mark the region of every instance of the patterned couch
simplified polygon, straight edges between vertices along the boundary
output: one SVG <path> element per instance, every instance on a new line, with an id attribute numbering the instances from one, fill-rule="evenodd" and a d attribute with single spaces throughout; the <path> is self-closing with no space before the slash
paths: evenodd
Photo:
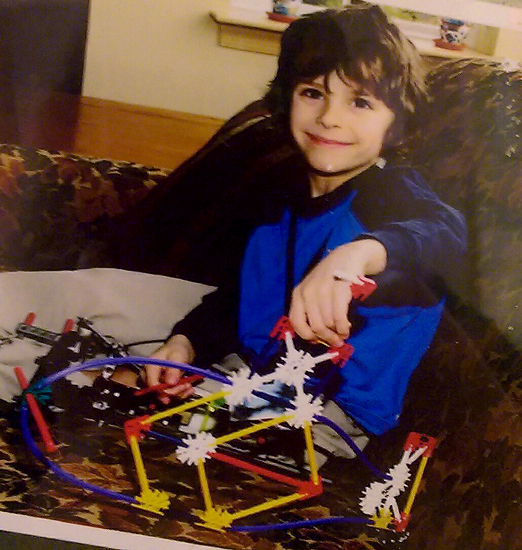
<path id="1" fill-rule="evenodd" d="M 478 59 L 442 62 L 431 70 L 428 81 L 433 100 L 424 114 L 424 125 L 402 154 L 429 178 L 438 194 L 466 214 L 470 231 L 470 250 L 464 279 L 452 281 L 452 295 L 436 338 L 412 380 L 400 426 L 369 445 L 369 456 L 379 463 L 393 463 L 407 431 L 419 431 L 436 436 L 440 443 L 428 468 L 417 500 L 410 535 L 402 547 L 416 549 L 522 549 L 522 245 L 522 72 L 511 67 Z M 234 238 L 234 224 L 242 222 L 229 213 L 241 211 L 245 195 L 240 183 L 277 166 L 293 153 L 275 122 L 267 116 L 261 103 L 254 103 L 227 123 L 204 149 L 170 175 L 165 170 L 7 145 L 0 146 L 0 261 L 4 269 L 70 269 L 93 266 L 113 266 L 184 277 L 215 285 L 229 266 L 222 236 Z M 376 548 L 362 539 L 358 545 L 325 543 L 324 548 Z"/>

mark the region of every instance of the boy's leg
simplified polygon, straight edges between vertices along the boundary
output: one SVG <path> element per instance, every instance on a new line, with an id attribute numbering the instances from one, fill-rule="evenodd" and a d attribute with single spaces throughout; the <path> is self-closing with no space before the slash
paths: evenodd
<path id="1" fill-rule="evenodd" d="M 355 454 L 351 447 L 347 444 L 341 436 L 331 428 L 323 424 L 317 423 L 312 424 L 314 443 L 324 458 L 322 464 L 326 461 L 327 455 L 330 455 L 347 458 L 354 458 Z M 349 436 L 360 450 L 363 450 L 369 441 L 369 437 L 355 423 L 335 402 L 330 400 L 326 404 L 323 410 L 322 415 L 335 423 Z M 229 376 L 234 373 L 250 368 L 238 354 L 231 354 L 224 358 L 220 364 L 215 366 L 222 374 Z M 204 389 L 205 393 L 210 393 L 221 388 L 221 384 L 210 381 L 205 381 L 199 388 Z M 267 409 L 267 402 L 260 398 L 255 402 L 261 407 Z"/>
<path id="2" fill-rule="evenodd" d="M 323 424 L 313 422 L 312 429 L 318 467 L 324 465 L 330 455 L 350 459 L 355 457 L 355 453 L 340 435 L 331 428 Z M 363 451 L 370 438 L 356 424 L 334 401 L 328 401 L 323 410 L 322 414 L 341 428 L 352 440 L 359 449 Z M 223 359 L 218 369 L 227 376 L 244 369 L 249 369 L 248 365 L 237 354 L 232 354 Z M 254 401 L 266 414 L 268 407 L 266 401 L 260 399 L 251 401 L 252 406 Z M 205 390 L 217 391 L 216 383 L 210 381 L 203 384 Z"/>
<path id="3" fill-rule="evenodd" d="M 351 459 L 355 457 L 355 453 L 339 434 L 329 427 L 323 424 L 317 423 L 312 424 L 314 443 L 316 447 L 317 462 L 319 467 L 323 465 L 329 456 L 333 456 Z M 368 437 L 342 409 L 334 401 L 328 401 L 323 410 L 322 415 L 337 424 L 344 432 L 348 434 L 359 449 L 363 450 L 369 441 Z"/>

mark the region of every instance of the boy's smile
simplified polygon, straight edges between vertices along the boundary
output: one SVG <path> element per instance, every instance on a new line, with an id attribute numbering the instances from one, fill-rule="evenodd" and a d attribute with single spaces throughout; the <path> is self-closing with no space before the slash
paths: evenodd
<path id="1" fill-rule="evenodd" d="M 332 140 L 324 138 L 318 135 L 313 134 L 308 132 L 305 132 L 311 142 L 318 146 L 348 146 L 353 144 L 350 142 L 345 142 L 336 140 Z"/>
<path id="2" fill-rule="evenodd" d="M 380 155 L 387 132 L 395 118 L 394 113 L 386 104 L 347 79 L 342 79 L 334 72 L 327 77 L 320 76 L 309 82 L 299 83 L 294 90 L 290 114 L 290 126 L 293 137 L 312 169 L 311 178 L 312 195 L 315 196 L 329 192 L 375 163 Z"/>

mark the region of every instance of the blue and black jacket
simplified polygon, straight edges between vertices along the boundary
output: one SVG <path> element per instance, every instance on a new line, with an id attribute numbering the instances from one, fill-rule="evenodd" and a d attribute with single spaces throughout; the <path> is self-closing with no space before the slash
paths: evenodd
<path id="1" fill-rule="evenodd" d="M 289 293 L 320 260 L 336 247 L 357 239 L 372 238 L 381 242 L 387 250 L 387 268 L 375 278 L 379 288 L 367 301 L 349 309 L 355 317 L 354 328 L 348 340 L 355 351 L 340 373 L 340 380 L 333 399 L 370 433 L 381 434 L 397 423 L 409 378 L 433 339 L 443 308 L 445 275 L 462 263 L 466 245 L 466 231 L 464 219 L 457 211 L 440 201 L 416 171 L 388 165 L 383 168 L 373 166 L 326 195 L 310 198 L 307 186 L 294 186 L 293 192 L 285 195 L 286 204 L 253 229 L 245 248 L 239 277 L 231 276 L 230 282 L 205 298 L 202 304 L 174 327 L 173 333 L 184 333 L 191 341 L 201 362 L 216 361 L 228 352 L 242 350 L 252 357 L 261 353 L 277 320 L 287 311 Z"/>

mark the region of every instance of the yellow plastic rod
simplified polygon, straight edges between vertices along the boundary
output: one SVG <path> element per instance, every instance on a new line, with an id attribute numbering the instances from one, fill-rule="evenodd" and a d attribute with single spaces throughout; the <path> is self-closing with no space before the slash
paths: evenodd
<path id="1" fill-rule="evenodd" d="M 201 459 L 197 461 L 197 466 L 199 478 L 205 506 L 207 512 L 212 510 L 213 508 L 210 492 L 208 481 L 204 465 L 204 461 Z"/>
<path id="2" fill-rule="evenodd" d="M 316 457 L 312 434 L 311 425 L 308 421 L 304 423 L 304 431 L 307 451 L 309 459 L 309 463 L 311 475 L 311 479 L 313 483 L 317 485 L 319 481 L 318 470 L 317 462 Z"/>
<path id="3" fill-rule="evenodd" d="M 294 494 L 276 499 L 270 500 L 266 502 L 261 504 L 238 512 L 230 515 L 231 521 L 232 521 L 274 508 L 282 506 L 300 499 L 304 498 L 304 495 L 299 493 L 294 493 Z"/>
<path id="4" fill-rule="evenodd" d="M 268 420 L 229 434 L 220 437 L 215 440 L 215 445 L 220 445 L 226 442 L 231 441 L 272 426 L 280 424 L 293 417 L 290 415 L 284 415 L 279 417 Z"/>
<path id="5" fill-rule="evenodd" d="M 204 432 L 207 428 L 208 422 L 210 418 L 211 413 L 215 411 L 215 410 L 214 406 L 213 408 L 214 402 L 210 402 L 212 403 L 209 403 L 205 412 L 205 414 L 201 424 L 200 431 Z"/>
<path id="6" fill-rule="evenodd" d="M 177 407 L 164 411 L 157 413 L 142 421 L 143 424 L 150 424 L 157 421 L 185 411 L 207 403 L 226 396 L 229 392 L 223 391 L 193 401 L 187 402 Z"/>
<path id="7" fill-rule="evenodd" d="M 130 435 L 130 446 L 136 469 L 139 483 L 142 493 L 149 491 L 149 485 L 147 477 L 139 446 L 138 439 L 134 436 Z"/>
<path id="8" fill-rule="evenodd" d="M 418 491 L 423 474 L 429 457 L 425 456 L 422 459 L 409 495 L 403 514 L 409 515 L 415 498 Z"/>

